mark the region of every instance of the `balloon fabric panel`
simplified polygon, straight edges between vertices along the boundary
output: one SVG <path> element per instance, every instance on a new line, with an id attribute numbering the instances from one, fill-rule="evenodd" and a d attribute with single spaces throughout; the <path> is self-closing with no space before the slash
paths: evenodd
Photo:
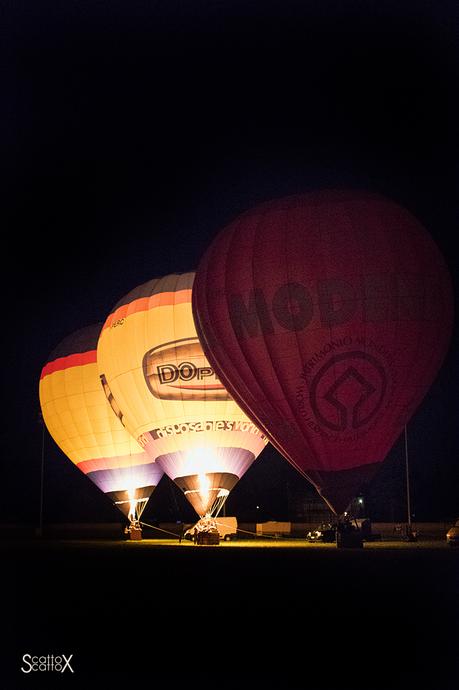
<path id="1" fill-rule="evenodd" d="M 163 474 L 162 470 L 152 462 L 145 452 L 126 430 L 110 406 L 99 377 L 96 346 L 100 328 L 100 324 L 79 331 L 65 339 L 51 355 L 41 374 L 39 391 L 41 408 L 46 426 L 56 443 L 75 465 L 105 493 L 109 495 L 123 512 L 127 513 L 130 508 L 129 497 L 122 494 L 130 494 L 131 501 L 136 498 L 141 499 L 137 510 L 145 508 L 146 501 Z M 64 349 L 71 353 L 59 356 Z M 82 348 L 82 352 L 70 352 Z"/>
<path id="2" fill-rule="evenodd" d="M 172 275 L 150 281 L 131 292 L 118 303 L 104 325 L 98 344 L 98 360 L 100 369 L 121 411 L 127 427 L 146 451 L 180 487 L 200 515 L 210 512 L 217 496 L 224 498 L 266 445 L 266 439 L 230 397 L 204 356 L 194 325 L 191 302 L 194 273 Z M 200 491 L 199 480 L 205 488 Z"/>
<path id="3" fill-rule="evenodd" d="M 452 320 L 451 285 L 444 261 L 427 232 L 405 209 L 381 197 L 364 193 L 325 192 L 294 197 L 267 204 L 242 215 L 216 238 L 199 266 L 193 298 L 196 324 L 205 352 L 234 398 L 263 429 L 281 452 L 315 484 L 324 497 L 341 512 L 362 482 L 367 481 L 384 458 L 427 391 L 443 359 L 449 343 Z"/>

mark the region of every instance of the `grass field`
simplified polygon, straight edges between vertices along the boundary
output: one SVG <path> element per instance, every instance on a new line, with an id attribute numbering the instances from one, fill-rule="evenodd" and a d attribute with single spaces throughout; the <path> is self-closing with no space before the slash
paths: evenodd
<path id="1" fill-rule="evenodd" d="M 332 544 L 311 544 L 302 540 L 239 540 L 215 546 L 195 546 L 188 541 L 147 539 L 141 542 L 98 540 L 31 540 L 3 542 L 1 549 L 3 568 L 7 628 L 11 648 L 3 668 L 8 679 L 2 688 L 54 687 L 53 680 L 61 687 L 129 688 L 138 682 L 152 689 L 203 690 L 208 687 L 257 690 L 267 688 L 311 690 L 458 690 L 459 549 L 450 549 L 444 541 L 366 543 L 363 549 L 339 550 Z M 72 653 L 74 673 L 57 678 L 48 673 L 24 675 L 19 669 L 23 654 Z"/>
<path id="2" fill-rule="evenodd" d="M 264 548 L 268 548 L 283 549 L 288 548 L 314 550 L 336 550 L 336 545 L 332 543 L 311 542 L 301 539 L 290 539 L 286 538 L 278 539 L 261 538 L 257 539 L 239 539 L 227 542 L 221 541 L 217 548 L 249 548 L 253 549 Z M 446 540 L 421 540 L 414 542 L 407 542 L 399 540 L 390 540 L 370 542 L 365 542 L 364 547 L 365 550 L 381 550 L 394 549 L 401 550 L 448 549 L 452 548 L 446 542 Z M 183 540 L 179 545 L 177 538 L 173 539 L 144 539 L 140 542 L 127 542 L 131 545 L 134 545 L 145 548 L 168 546 L 190 546 L 194 548 L 215 548 L 202 546 L 196 547 L 191 541 Z"/>

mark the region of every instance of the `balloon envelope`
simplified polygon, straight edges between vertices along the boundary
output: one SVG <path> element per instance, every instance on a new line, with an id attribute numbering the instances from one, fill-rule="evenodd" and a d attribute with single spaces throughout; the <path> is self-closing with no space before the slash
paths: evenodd
<path id="1" fill-rule="evenodd" d="M 63 340 L 50 356 L 42 371 L 39 386 L 39 396 L 44 421 L 53 439 L 74 464 L 106 494 L 110 497 L 123 513 L 133 519 L 138 518 L 163 474 L 162 469 L 153 463 L 146 453 L 124 427 L 108 399 L 100 380 L 96 359 L 98 338 L 101 328 L 101 323 L 77 331 Z"/>
<path id="2" fill-rule="evenodd" d="M 137 288 L 120 300 L 106 321 L 98 342 L 98 360 L 101 374 L 106 380 L 122 412 L 126 426 L 146 451 L 182 490 L 199 515 L 218 512 L 230 491 L 267 444 L 267 439 L 233 401 L 204 356 L 193 321 L 191 300 L 194 272 L 152 280 Z"/>
<path id="3" fill-rule="evenodd" d="M 376 195 L 349 191 L 322 191 L 274 201 L 244 213 L 218 235 L 199 264 L 193 295 L 193 307 L 198 334 L 211 364 L 242 409 L 268 434 L 271 441 L 299 471 L 309 478 L 336 513 L 342 513 L 363 483 L 371 478 L 426 393 L 448 349 L 452 325 L 452 295 L 449 275 L 441 254 L 428 233 L 410 213 L 393 202 Z"/>

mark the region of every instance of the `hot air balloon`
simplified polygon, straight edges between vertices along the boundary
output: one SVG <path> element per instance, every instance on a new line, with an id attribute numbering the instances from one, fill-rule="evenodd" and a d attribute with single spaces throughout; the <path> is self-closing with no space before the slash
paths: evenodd
<path id="1" fill-rule="evenodd" d="M 150 281 L 138 287 L 119 301 L 105 322 L 98 342 L 98 361 L 101 375 L 105 378 L 124 416 L 126 426 L 146 451 L 183 492 L 199 516 L 217 516 L 230 491 L 265 447 L 267 439 L 233 401 L 205 357 L 197 335 L 192 315 L 191 298 L 194 273 L 171 275 Z"/>
<path id="2" fill-rule="evenodd" d="M 372 193 L 326 190 L 272 201 L 246 212 L 219 233 L 200 262 L 193 292 L 193 308 L 198 334 L 208 359 L 230 393 L 250 418 L 263 429 L 277 449 L 313 484 L 335 513 L 341 515 L 361 486 L 370 480 L 429 389 L 448 349 L 452 327 L 452 290 L 445 262 L 429 234 L 409 212 L 392 201 Z"/>
<path id="3" fill-rule="evenodd" d="M 137 524 L 149 498 L 163 474 L 162 468 L 156 465 L 123 426 L 120 413 L 108 389 L 100 379 L 96 360 L 98 339 L 102 324 L 97 324 L 79 330 L 63 340 L 50 356 L 41 373 L 39 388 L 40 403 L 44 421 L 49 432 L 57 444 L 73 463 L 107 495 L 128 518 L 132 524 Z"/>

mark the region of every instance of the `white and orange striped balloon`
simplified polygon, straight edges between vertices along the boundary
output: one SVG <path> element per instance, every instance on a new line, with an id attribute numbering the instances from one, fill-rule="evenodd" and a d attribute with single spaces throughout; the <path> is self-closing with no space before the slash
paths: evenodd
<path id="1" fill-rule="evenodd" d="M 242 411 L 230 396 L 205 357 L 197 335 L 192 315 L 191 298 L 194 273 L 171 275 L 145 283 L 121 299 L 105 322 L 98 343 L 99 372 L 105 379 L 121 411 L 127 428 L 150 456 L 182 490 L 200 516 L 217 513 L 231 490 L 265 447 L 267 439 Z"/>
<path id="2" fill-rule="evenodd" d="M 102 385 L 97 366 L 97 342 L 102 323 L 79 330 L 65 338 L 50 356 L 41 373 L 39 388 L 40 403 L 44 421 L 49 432 L 59 447 L 75 465 L 105 493 L 109 496 L 125 515 L 134 520 L 139 518 L 152 492 L 163 475 L 163 470 L 153 462 L 144 450 L 127 431 L 106 384 Z"/>

